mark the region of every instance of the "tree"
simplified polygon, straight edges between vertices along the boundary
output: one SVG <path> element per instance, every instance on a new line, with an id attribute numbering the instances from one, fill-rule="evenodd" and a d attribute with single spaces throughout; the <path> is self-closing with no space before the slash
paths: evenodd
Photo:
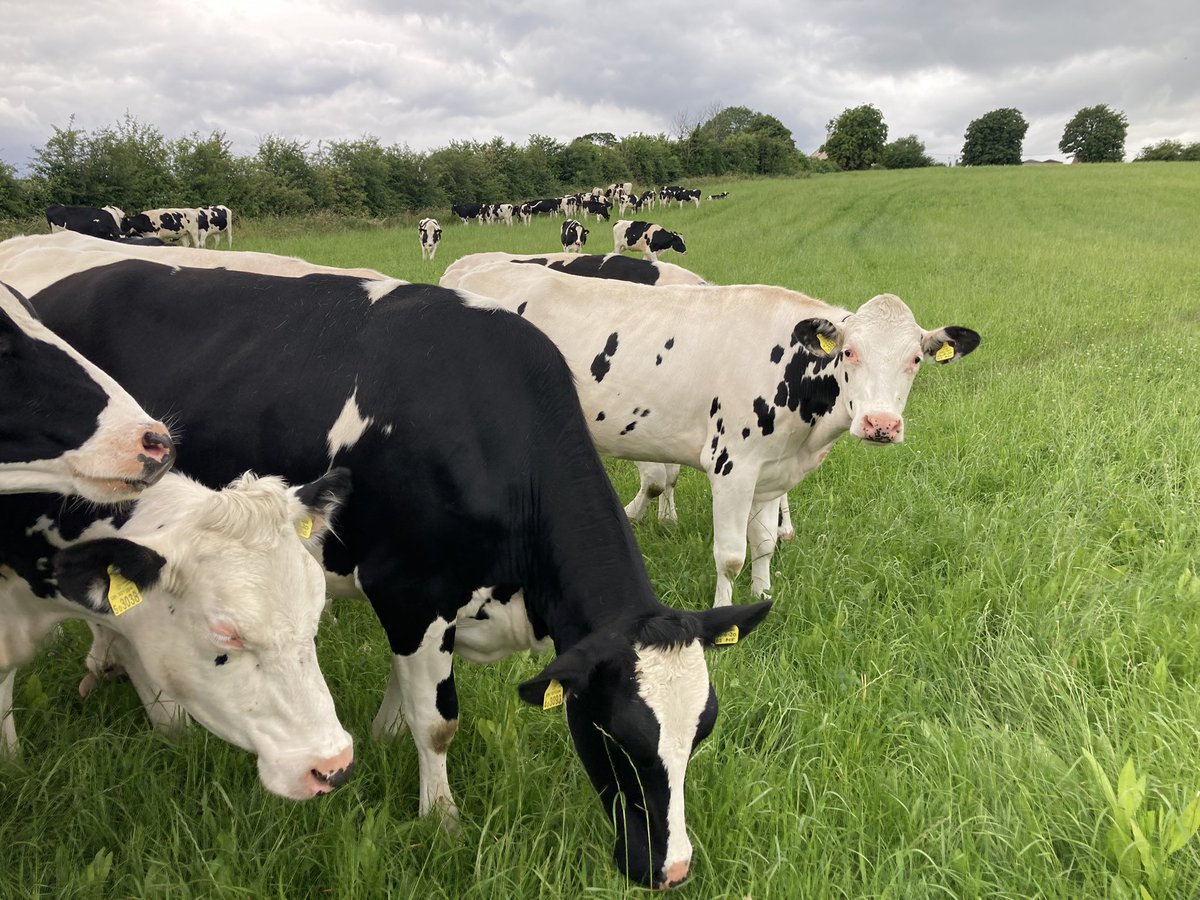
<path id="1" fill-rule="evenodd" d="M 1151 145 L 1144 146 L 1134 161 L 1200 161 L 1200 141 L 1185 146 L 1180 141 L 1167 139 Z"/>
<path id="2" fill-rule="evenodd" d="M 881 157 L 882 164 L 889 169 L 896 169 L 926 167 L 934 165 L 934 160 L 926 154 L 924 144 L 914 134 L 896 140 L 886 145 L 883 149 Z"/>
<path id="3" fill-rule="evenodd" d="M 827 124 L 827 140 L 822 148 L 829 158 L 844 170 L 864 170 L 879 160 L 887 138 L 888 130 L 880 111 L 870 104 L 844 110 L 841 115 Z"/>
<path id="4" fill-rule="evenodd" d="M 1028 129 L 1028 123 L 1018 109 L 1011 107 L 994 110 L 971 122 L 967 128 L 962 154 L 962 165 L 1018 165 L 1021 161 L 1022 142 Z"/>
<path id="5" fill-rule="evenodd" d="M 1123 112 L 1113 110 L 1103 103 L 1096 106 L 1080 109 L 1064 130 L 1059 146 L 1061 152 L 1072 155 L 1080 162 L 1121 162 L 1124 158 L 1124 145 L 1129 122 Z"/>

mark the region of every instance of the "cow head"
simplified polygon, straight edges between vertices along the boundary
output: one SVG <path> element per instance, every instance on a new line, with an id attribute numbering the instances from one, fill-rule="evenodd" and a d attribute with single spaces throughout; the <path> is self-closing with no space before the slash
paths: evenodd
<path id="1" fill-rule="evenodd" d="M 686 255 L 687 251 L 681 234 L 669 232 L 669 240 L 665 249 L 670 249 L 682 255 Z"/>
<path id="2" fill-rule="evenodd" d="M 174 462 L 174 446 L 165 425 L 151 418 L 115 381 L 44 326 L 23 297 L 0 283 L 0 397 L 6 398 L 0 403 L 0 492 L 43 491 L 79 495 L 96 502 L 113 502 L 131 499 L 160 478 Z"/>
<path id="3" fill-rule="evenodd" d="M 261 781 L 268 791 L 296 800 L 330 792 L 349 776 L 353 759 L 353 742 L 337 719 L 334 705 L 318 665 L 314 639 L 325 600 L 325 577 L 308 544 L 327 530 L 330 517 L 349 490 L 349 473 L 341 468 L 311 484 L 290 490 L 277 478 L 246 475 L 222 491 L 211 491 L 178 474 L 170 477 L 145 494 L 119 536 L 85 541 L 61 550 L 53 560 L 60 593 L 83 607 L 90 619 L 121 635 L 154 687 L 220 738 L 256 754 Z"/>
<path id="4" fill-rule="evenodd" d="M 708 677 L 703 651 L 736 626 L 744 636 L 768 614 L 770 602 L 741 606 L 728 606 L 696 612 L 670 610 L 632 621 L 626 620 L 590 635 L 561 654 L 536 677 L 519 686 L 521 698 L 539 707 L 556 681 L 564 693 L 569 726 L 577 752 L 616 829 L 615 863 L 631 880 L 657 888 L 672 887 L 687 878 L 692 850 L 685 827 L 684 784 L 688 762 L 696 746 L 710 733 L 716 721 L 718 705 Z"/>
<path id="5" fill-rule="evenodd" d="M 905 303 L 893 294 L 882 294 L 873 298 L 838 324 L 825 319 L 810 319 L 798 324 L 794 334 L 807 351 L 821 361 L 834 360 L 843 371 L 836 388 L 846 395 L 838 401 L 844 402 L 851 421 L 849 431 L 854 436 L 871 443 L 886 444 L 903 442 L 904 433 L 903 410 L 916 373 L 922 361 L 932 361 L 943 364 L 957 360 L 973 351 L 980 343 L 980 335 L 967 327 L 949 326 L 931 331 L 922 329 Z"/>

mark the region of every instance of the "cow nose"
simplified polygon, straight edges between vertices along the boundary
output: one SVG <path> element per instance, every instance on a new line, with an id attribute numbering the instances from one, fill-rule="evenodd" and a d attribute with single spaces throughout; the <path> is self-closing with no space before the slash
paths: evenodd
<path id="1" fill-rule="evenodd" d="M 162 431 L 146 431 L 142 437 L 142 454 L 155 463 L 166 464 L 174 452 L 174 444 L 172 439 L 166 431 L 165 426 L 155 425 Z"/>
<path id="2" fill-rule="evenodd" d="M 350 778 L 354 770 L 353 747 L 348 747 L 334 757 L 318 761 L 316 765 L 311 768 L 310 772 L 312 783 L 316 793 L 327 793 L 340 787 Z"/>
<path id="3" fill-rule="evenodd" d="M 322 784 L 327 786 L 331 789 L 336 789 L 343 785 L 351 776 L 354 770 L 355 765 L 352 759 L 348 764 L 329 772 L 323 772 L 315 768 L 310 772 L 316 780 Z"/>
<path id="4" fill-rule="evenodd" d="M 690 859 L 672 864 L 666 871 L 663 881 L 660 885 L 660 890 L 666 890 L 674 887 L 680 884 L 687 879 L 689 873 Z"/>
<path id="5" fill-rule="evenodd" d="M 900 418 L 884 414 L 869 414 L 864 416 L 863 423 L 863 436 L 865 440 L 886 443 L 896 442 L 900 440 L 902 432 L 903 422 Z"/>

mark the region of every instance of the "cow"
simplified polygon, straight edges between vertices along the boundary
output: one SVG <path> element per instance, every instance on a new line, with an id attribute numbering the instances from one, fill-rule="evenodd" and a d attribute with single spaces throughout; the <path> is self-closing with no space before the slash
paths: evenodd
<path id="1" fill-rule="evenodd" d="M 482 219 L 483 205 L 478 203 L 465 203 L 452 206 L 451 210 L 454 215 L 460 218 L 463 225 L 467 224 L 469 219 L 478 219 L 482 225 Z"/>
<path id="2" fill-rule="evenodd" d="M 188 436 L 188 473 L 210 484 L 244 468 L 276 472 L 293 482 L 333 465 L 350 467 L 354 488 L 322 553 L 329 578 L 354 586 L 373 604 L 393 652 L 392 677 L 373 729 L 393 735 L 408 727 L 417 745 L 420 774 L 419 811 L 456 815 L 446 770 L 446 752 L 459 722 L 451 662 L 458 613 L 484 584 L 522 588 L 523 615 L 556 649 L 557 657 L 518 690 L 523 701 L 551 705 L 562 688 L 571 735 L 587 772 L 616 828 L 615 863 L 633 880 L 666 888 L 688 877 L 691 849 L 684 823 L 684 777 L 691 749 L 711 730 L 717 709 L 702 651 L 737 628 L 744 635 L 766 616 L 769 603 L 690 613 L 663 606 L 654 595 L 637 544 L 588 434 L 567 364 L 548 338 L 521 317 L 501 311 L 490 301 L 441 288 L 319 274 L 290 279 L 223 270 L 197 270 L 130 260 L 64 277 L 31 301 L 47 321 L 94 353 L 148 403 L 170 404 Z M 264 422 L 287 423 L 288 441 L 262 432 Z M 173 364 L 165 369 L 139 351 L 157 347 Z M 19 257 L 0 269 L 0 278 L 20 275 Z"/>
<path id="3" fill-rule="evenodd" d="M 652 190 L 646 190 L 638 198 L 640 206 L 650 209 L 654 208 L 657 197 L 656 192 Z"/>
<path id="4" fill-rule="evenodd" d="M 702 192 L 698 189 L 679 189 L 674 192 L 674 198 L 681 208 L 685 201 L 692 201 L 698 209 L 700 205 Z"/>
<path id="5" fill-rule="evenodd" d="M 442 232 L 439 224 L 435 218 L 422 218 L 418 224 L 419 241 L 423 260 L 433 261 L 442 236 Z"/>
<path id="6" fill-rule="evenodd" d="M 722 200 L 729 198 L 729 192 L 725 191 L 718 193 L 714 194 L 710 194 L 707 199 L 711 201 Z"/>
<path id="7" fill-rule="evenodd" d="M 605 199 L 585 200 L 580 204 L 580 210 L 586 222 L 588 214 L 594 215 L 597 220 L 603 219 L 607 222 L 610 218 L 611 203 Z"/>
<path id="8" fill-rule="evenodd" d="M 17 752 L 17 733 L 11 713 L 16 669 L 33 658 L 42 639 L 66 618 L 89 621 L 126 648 L 121 655 L 152 714 L 157 709 L 159 725 L 171 722 L 178 707 L 221 738 L 257 755 L 261 783 L 270 792 L 299 801 L 331 792 L 348 778 L 353 766 L 353 742 L 338 721 L 332 700 L 317 663 L 314 639 L 326 592 L 323 572 L 300 534 L 318 543 L 350 483 L 349 474 L 341 469 L 303 487 L 288 490 L 279 478 L 244 476 L 222 491 L 213 490 L 172 472 L 131 503 L 117 509 L 65 504 L 56 495 L 35 493 L 0 496 L 0 682 L 0 754 Z"/>
<path id="9" fill-rule="evenodd" d="M 581 223 L 573 219 L 566 219 L 560 229 L 560 236 L 563 253 L 581 253 L 589 232 Z"/>
<path id="10" fill-rule="evenodd" d="M 195 268 L 225 268 L 290 277 L 320 273 L 350 275 L 372 281 L 386 280 L 388 276 L 373 269 L 361 268 L 336 268 L 314 264 L 302 259 L 250 251 L 225 251 L 215 250 L 199 253 L 196 249 L 173 246 L 154 248 L 131 246 L 132 241 L 102 242 L 69 232 L 55 234 L 14 237 L 0 243 L 0 270 L 19 258 L 21 262 L 21 280 L 26 294 L 33 294 L 69 273 L 132 258 Z"/>
<path id="11" fill-rule="evenodd" d="M 648 260 L 655 261 L 658 253 L 670 250 L 683 254 L 687 252 L 682 235 L 665 229 L 656 224 L 639 220 L 619 220 L 613 225 L 614 253 L 620 253 L 626 250 L 642 251 Z"/>
<path id="12" fill-rule="evenodd" d="M 770 561 L 778 539 L 780 497 L 823 461 L 836 439 L 845 432 L 870 444 L 894 444 L 904 440 L 903 407 L 921 361 L 945 364 L 971 353 L 981 341 L 977 332 L 957 325 L 923 331 L 904 302 L 892 294 L 877 295 L 853 312 L 781 287 L 762 285 L 649 287 L 610 281 L 583 282 L 536 265 L 501 263 L 444 276 L 442 284 L 486 297 L 530 320 L 554 340 L 571 365 L 592 436 L 602 454 L 640 461 L 687 465 L 705 472 L 712 488 L 717 607 L 732 602 L 732 581 L 744 566 L 748 536 L 752 552 L 752 590 L 758 597 L 770 594 Z"/>
<path id="13" fill-rule="evenodd" d="M 670 263 L 633 258 L 611 253 L 606 255 L 574 253 L 570 252 L 541 254 L 510 254 L 498 251 L 465 255 L 452 263 L 445 270 L 443 278 L 446 286 L 454 286 L 463 272 L 501 262 L 508 262 L 541 265 L 568 274 L 587 277 L 611 279 L 650 285 L 687 284 L 708 284 L 702 277 L 682 267 Z"/>
<path id="14" fill-rule="evenodd" d="M 203 248 L 207 246 L 208 235 L 216 234 L 214 247 L 219 247 L 222 233 L 226 235 L 229 249 L 232 249 L 232 230 L 233 218 L 231 210 L 223 205 L 197 208 L 197 229 L 199 237 L 199 247 Z"/>
<path id="15" fill-rule="evenodd" d="M 125 219 L 124 230 L 125 235 L 134 237 L 153 236 L 168 242 L 183 243 L 185 238 L 190 239 L 191 246 L 199 248 L 198 210 L 189 208 L 164 208 L 145 211 Z"/>
<path id="16" fill-rule="evenodd" d="M 99 504 L 131 500 L 162 477 L 175 461 L 175 447 L 166 425 L 146 413 L 117 382 L 41 323 L 24 297 L 0 283 L 0 493 L 47 492 L 78 496 Z M 147 346 L 142 352 L 153 355 L 157 348 Z M 98 244 L 93 238 L 77 237 L 81 241 Z"/>
<path id="17" fill-rule="evenodd" d="M 545 198 L 541 199 L 526 201 L 531 215 L 542 214 L 554 215 L 560 212 L 562 203 L 561 198 Z"/>
<path id="18" fill-rule="evenodd" d="M 511 228 L 512 221 L 515 208 L 513 204 L 509 203 L 496 204 L 492 208 L 492 219 L 495 221 L 502 221 Z"/>
<path id="19" fill-rule="evenodd" d="M 532 210 L 530 205 L 527 201 L 517 205 L 516 212 L 524 225 L 529 226 L 532 218 Z"/>
<path id="20" fill-rule="evenodd" d="M 44 211 L 52 233 L 66 230 L 96 238 L 111 240 L 119 240 L 123 233 L 124 212 L 114 206 L 99 208 L 87 206 L 52 204 Z"/>

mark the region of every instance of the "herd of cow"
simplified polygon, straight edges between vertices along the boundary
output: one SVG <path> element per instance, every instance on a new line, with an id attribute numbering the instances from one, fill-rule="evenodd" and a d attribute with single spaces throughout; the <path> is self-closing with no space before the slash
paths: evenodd
<path id="1" fill-rule="evenodd" d="M 95 634 L 81 693 L 115 672 L 125 671 L 158 726 L 194 718 L 218 736 L 255 754 L 264 788 L 296 800 L 324 794 L 347 781 L 354 752 L 318 666 L 313 640 L 327 595 L 368 599 L 388 635 L 393 671 L 372 730 L 377 734 L 410 732 L 419 752 L 419 812 L 456 816 L 445 757 L 459 721 L 452 654 L 482 662 L 552 645 L 556 657 L 517 690 L 533 706 L 564 705 L 574 747 L 616 830 L 615 864 L 636 882 L 667 889 L 688 877 L 692 853 L 684 817 L 685 768 L 718 716 L 703 649 L 735 643 L 765 619 L 771 601 L 732 606 L 732 582 L 744 565 L 749 540 L 754 594 L 766 598 L 775 543 L 792 532 L 785 493 L 821 463 L 841 433 L 882 445 L 904 439 L 903 407 L 920 363 L 956 361 L 979 345 L 979 334 L 957 325 L 925 331 L 899 297 L 883 293 L 851 312 L 774 285 L 712 286 L 681 267 L 619 255 L 475 253 L 450 264 L 438 286 L 402 282 L 371 270 L 332 269 L 269 254 L 145 246 L 66 233 L 0 242 L 0 646 L 0 751 L 17 749 L 12 703 L 15 671 L 60 620 L 83 618 Z M 670 490 L 682 464 L 701 469 L 712 485 L 716 592 L 713 608 L 697 612 L 668 608 L 655 595 L 629 522 L 658 494 L 661 517 L 675 514 Z M 623 510 L 600 455 L 636 459 L 643 482 L 637 497 Z M 177 453 L 168 428 L 143 409 L 166 415 L 188 443 Z M 61 495 L 82 496 L 92 503 L 62 504 Z"/>
<path id="2" fill-rule="evenodd" d="M 224 205 L 195 208 L 164 208 L 148 210 L 129 217 L 118 207 L 109 205 L 101 208 L 75 205 L 53 204 L 46 209 L 46 217 L 52 232 L 71 231 L 93 237 L 136 245 L 160 246 L 166 243 L 182 243 L 186 239 L 195 247 L 205 247 L 210 235 L 215 235 L 215 246 L 219 247 L 222 233 L 227 237 L 228 247 L 232 248 L 232 212 Z"/>

